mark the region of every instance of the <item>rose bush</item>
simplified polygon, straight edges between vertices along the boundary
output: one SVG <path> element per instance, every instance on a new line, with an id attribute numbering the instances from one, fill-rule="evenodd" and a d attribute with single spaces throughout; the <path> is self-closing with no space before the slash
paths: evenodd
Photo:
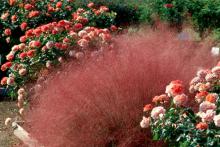
<path id="1" fill-rule="evenodd" d="M 12 47 L 14 45 L 19 43 L 20 36 L 24 35 L 25 31 L 29 30 L 29 29 L 38 27 L 38 26 L 52 22 L 57 22 L 63 19 L 67 20 L 71 20 L 75 12 L 78 8 L 73 0 L 63 0 L 65 1 L 53 0 L 54 1 L 48 0 L 43 1 L 39 0 L 7 0 L 2 2 L 0 5 L 0 36 L 1 37 L 0 42 L 1 48 L 0 53 L 2 57 L 2 62 L 6 62 L 5 55 L 9 53 L 7 49 Z M 105 6 L 102 6 L 102 9 L 100 9 L 100 6 L 93 3 L 89 3 L 91 4 L 84 8 L 88 13 L 86 14 L 88 19 L 88 26 L 95 26 L 99 28 L 103 28 L 110 27 L 114 21 L 116 13 L 112 12 L 108 12 L 102 13 L 102 11 L 105 11 Z M 0 73 L 4 75 L 4 72 Z M 96 13 L 96 15 L 93 14 Z"/>
<path id="2" fill-rule="evenodd" d="M 117 27 L 113 25 L 115 16 L 115 13 L 109 11 L 109 9 L 105 6 L 96 7 L 94 3 L 89 3 L 87 9 L 80 8 L 75 12 L 71 13 L 71 18 L 68 20 L 53 21 L 53 22 L 41 25 L 35 28 L 31 28 L 26 30 L 23 36 L 20 37 L 20 43 L 12 47 L 8 55 L 6 56 L 7 62 L 1 66 L 1 70 L 4 71 L 9 70 L 9 77 L 2 77 L 1 84 L 5 86 L 9 89 L 10 96 L 13 97 L 21 96 L 22 95 L 16 92 L 19 88 L 24 86 L 27 82 L 33 82 L 43 73 L 47 72 L 52 69 L 54 65 L 61 64 L 66 60 L 69 60 L 70 58 L 79 59 L 83 58 L 85 55 L 90 53 L 94 51 L 100 51 L 106 48 L 110 48 L 111 38 L 111 31 L 116 31 Z M 101 26 L 109 26 L 109 28 L 99 28 L 99 24 L 96 23 L 101 19 L 104 21 Z M 21 100 L 19 106 L 21 108 L 23 104 L 23 98 L 17 98 Z M 6 30 L 7 34 L 10 34 L 10 31 Z"/>
<path id="3" fill-rule="evenodd" d="M 184 87 L 182 82 L 178 80 L 171 82 L 166 88 L 165 94 L 157 96 L 152 99 L 153 104 L 147 104 L 144 108 L 144 115 L 143 119 L 140 124 L 142 128 L 146 128 L 151 127 L 152 132 L 154 140 L 162 140 L 173 146 L 204 146 L 208 147 L 214 146 L 218 146 L 220 141 L 220 102 L 219 98 L 220 90 L 219 82 L 220 78 L 220 64 L 218 64 L 211 69 L 201 70 L 198 71 L 196 76 L 191 80 L 189 90 L 190 94 L 188 97 L 184 92 Z M 194 96 L 194 102 L 192 99 L 188 98 L 191 97 Z"/>

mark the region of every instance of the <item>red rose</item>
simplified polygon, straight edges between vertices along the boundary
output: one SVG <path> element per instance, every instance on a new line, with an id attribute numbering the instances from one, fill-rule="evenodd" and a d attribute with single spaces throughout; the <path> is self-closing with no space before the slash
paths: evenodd
<path id="1" fill-rule="evenodd" d="M 7 81 L 8 77 L 3 77 L 1 80 L 1 85 L 6 85 L 7 83 Z"/>
<path id="2" fill-rule="evenodd" d="M 94 7 L 94 3 L 92 2 L 90 2 L 87 6 L 87 7 L 92 8 Z"/>
<path id="3" fill-rule="evenodd" d="M 20 42 L 26 42 L 26 38 L 27 40 L 26 36 L 21 36 L 20 38 Z"/>
<path id="4" fill-rule="evenodd" d="M 12 66 L 12 62 L 5 62 L 7 63 L 3 64 L 4 65 L 8 68 L 10 68 Z"/>
<path id="5" fill-rule="evenodd" d="M 105 6 L 100 6 L 100 9 L 98 9 L 102 12 L 106 12 L 109 11 L 109 8 Z"/>
<path id="6" fill-rule="evenodd" d="M 4 34 L 7 36 L 10 36 L 11 34 L 11 29 L 8 28 L 4 30 Z"/>
<path id="7" fill-rule="evenodd" d="M 49 6 L 48 7 L 48 12 L 51 13 L 55 11 L 55 9 L 53 7 Z"/>
<path id="8" fill-rule="evenodd" d="M 21 30 L 25 30 L 27 28 L 27 24 L 28 23 L 24 22 L 23 23 L 22 22 L 20 26 Z"/>
<path id="9" fill-rule="evenodd" d="M 31 29 L 27 31 L 26 30 L 25 35 L 28 37 L 34 36 L 33 31 L 33 29 Z"/>
<path id="10" fill-rule="evenodd" d="M 62 6 L 62 1 L 61 3 L 60 1 L 56 3 L 56 7 L 59 8 L 63 7 Z"/>
<path id="11" fill-rule="evenodd" d="M 31 11 L 28 15 L 29 18 L 38 17 L 40 14 L 40 12 L 38 11 Z"/>
<path id="12" fill-rule="evenodd" d="M 208 124 L 203 122 L 201 122 L 196 125 L 196 129 L 202 130 L 206 130 L 208 128 Z"/>
<path id="13" fill-rule="evenodd" d="M 35 52 L 35 50 L 30 50 L 27 52 L 27 56 L 30 58 L 32 58 L 34 56 Z"/>
<path id="14" fill-rule="evenodd" d="M 40 36 L 42 32 L 40 28 L 36 28 L 38 29 L 33 30 L 33 34 L 35 34 L 38 38 Z"/>
<path id="15" fill-rule="evenodd" d="M 59 49 L 63 48 L 62 47 L 62 44 L 60 43 L 55 43 L 55 47 Z"/>
<path id="16" fill-rule="evenodd" d="M 172 8 L 173 6 L 173 4 L 165 4 L 164 7 L 167 8 Z"/>
<path id="17" fill-rule="evenodd" d="M 1 66 L 1 71 L 6 71 L 7 69 L 8 68 L 4 65 Z"/>
<path id="18" fill-rule="evenodd" d="M 78 30 L 82 29 L 83 27 L 84 26 L 80 23 L 76 23 L 74 26 L 75 29 Z"/>
<path id="19" fill-rule="evenodd" d="M 10 54 L 6 56 L 6 58 L 8 61 L 12 61 L 14 59 L 14 55 L 12 54 Z"/>
<path id="20" fill-rule="evenodd" d="M 147 112 L 148 112 L 152 110 L 153 109 L 153 105 L 152 104 L 148 104 L 144 106 L 144 110 L 142 111 Z"/>
<path id="21" fill-rule="evenodd" d="M 24 9 L 26 10 L 30 10 L 34 7 L 30 4 L 25 4 Z"/>
<path id="22" fill-rule="evenodd" d="M 25 59 L 23 58 L 27 57 L 27 53 L 23 52 L 24 53 L 20 53 L 19 58 L 21 59 Z"/>
<path id="23" fill-rule="evenodd" d="M 11 18 L 12 22 L 18 21 L 17 20 L 17 16 L 15 15 L 14 14 Z"/>
<path id="24" fill-rule="evenodd" d="M 41 47 L 41 42 L 39 41 L 34 41 L 33 46 L 38 48 Z"/>

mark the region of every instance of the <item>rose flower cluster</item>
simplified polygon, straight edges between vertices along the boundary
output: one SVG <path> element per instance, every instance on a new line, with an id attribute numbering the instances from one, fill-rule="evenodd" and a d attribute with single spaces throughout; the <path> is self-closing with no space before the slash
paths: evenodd
<path id="1" fill-rule="evenodd" d="M 155 140 L 162 140 L 166 142 L 171 145 L 178 146 L 204 146 L 204 144 L 207 146 L 217 146 L 220 140 L 219 136 L 220 126 L 220 102 L 219 98 L 220 90 L 220 66 L 219 62 L 216 66 L 211 69 L 203 69 L 198 71 L 196 75 L 191 81 L 189 87 L 189 91 L 190 95 L 195 96 L 194 101 L 187 96 L 184 92 L 184 87 L 182 82 L 178 80 L 171 82 L 166 88 L 165 94 L 159 96 L 155 96 L 152 100 L 153 104 L 149 104 L 145 105 L 144 110 L 144 115 L 140 125 L 142 128 L 146 128 L 151 127 L 152 134 Z M 194 103 L 192 108 L 188 105 L 192 103 Z"/>

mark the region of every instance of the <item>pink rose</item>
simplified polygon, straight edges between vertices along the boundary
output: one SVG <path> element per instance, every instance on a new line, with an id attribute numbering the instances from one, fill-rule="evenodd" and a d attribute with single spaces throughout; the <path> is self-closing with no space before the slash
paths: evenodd
<path id="1" fill-rule="evenodd" d="M 205 101 L 201 103 L 199 107 L 199 108 L 201 112 L 206 112 L 208 110 L 215 110 L 216 109 L 216 105 L 210 102 L 206 101 Z"/>
<path id="2" fill-rule="evenodd" d="M 153 108 L 151 112 L 151 117 L 156 120 L 160 118 L 164 118 L 163 117 L 166 111 L 164 108 L 165 107 L 159 106 L 154 108 Z"/>
<path id="3" fill-rule="evenodd" d="M 150 125 L 150 117 L 146 118 L 147 117 L 143 117 L 142 121 L 140 123 L 141 128 L 148 128 Z"/>
<path id="4" fill-rule="evenodd" d="M 174 104 L 177 106 L 185 106 L 188 101 L 188 96 L 184 95 L 186 94 L 182 94 L 180 95 L 176 95 L 173 99 Z"/>
<path id="5" fill-rule="evenodd" d="M 211 110 L 207 110 L 206 113 L 203 112 L 198 115 L 202 118 L 202 122 L 212 122 L 214 117 L 216 113 L 215 111 Z"/>
<path id="6" fill-rule="evenodd" d="M 213 119 L 216 126 L 219 127 L 220 127 L 220 114 L 217 115 L 213 117 L 215 118 Z"/>

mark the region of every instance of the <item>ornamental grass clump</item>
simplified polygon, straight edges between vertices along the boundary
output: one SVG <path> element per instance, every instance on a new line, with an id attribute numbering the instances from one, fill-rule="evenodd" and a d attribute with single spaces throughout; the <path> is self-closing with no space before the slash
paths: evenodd
<path id="1" fill-rule="evenodd" d="M 145 131 L 140 128 L 139 123 L 142 113 L 141 107 L 152 100 L 148 99 L 156 93 L 163 93 L 163 88 L 170 80 L 178 77 L 187 81 L 191 78 L 199 66 L 206 67 L 214 62 L 215 59 L 211 57 L 207 43 L 203 44 L 182 41 L 177 39 L 176 34 L 166 29 L 153 31 L 151 30 L 143 31 L 134 35 L 121 35 L 115 38 L 116 43 L 112 51 L 107 50 L 97 56 L 86 60 L 78 65 L 73 61 L 69 62 L 65 67 L 51 75 L 41 90 L 37 92 L 35 96 L 32 95 L 29 111 L 25 114 L 25 119 L 28 123 L 25 127 L 31 135 L 35 138 L 42 144 L 49 147 L 60 146 L 78 146 L 82 147 L 95 146 L 115 146 L 124 147 L 161 146 L 164 144 L 151 141 L 150 130 Z M 183 91 L 183 87 L 181 81 L 176 81 L 169 86 L 175 87 L 175 91 L 170 92 L 171 95 L 176 95 Z M 165 108 L 159 107 L 154 115 L 155 119 L 162 117 L 156 114 L 158 111 L 165 115 Z M 169 100 L 167 95 L 159 97 L 165 104 Z"/>
<path id="2" fill-rule="evenodd" d="M 177 146 L 203 146 L 205 147 L 218 146 L 220 141 L 220 98 L 219 100 L 220 88 L 219 84 L 220 76 L 220 65 L 219 63 L 211 69 L 203 69 L 199 70 L 194 78 L 190 81 L 189 90 L 189 96 L 185 95 L 184 87 L 182 81 L 177 80 L 170 83 L 166 88 L 165 94 L 159 96 L 155 96 L 152 100 L 153 104 L 147 104 L 144 108 L 144 114 L 143 119 L 140 124 L 142 128 L 146 128 L 150 127 L 153 134 L 153 140 L 162 140 L 166 142 L 170 145 Z"/>

